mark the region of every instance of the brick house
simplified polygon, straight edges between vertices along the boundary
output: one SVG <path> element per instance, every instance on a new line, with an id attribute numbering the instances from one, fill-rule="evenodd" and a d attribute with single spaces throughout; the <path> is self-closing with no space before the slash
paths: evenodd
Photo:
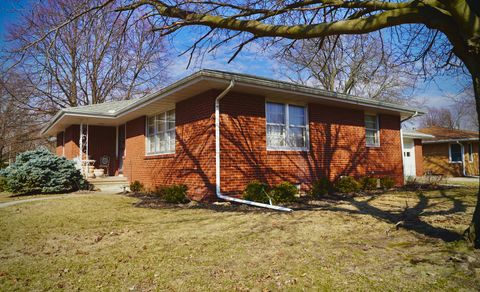
<path id="1" fill-rule="evenodd" d="M 422 145 L 424 169 L 426 173 L 439 174 L 446 176 L 479 176 L 479 132 L 451 129 L 439 127 L 430 127 L 417 130 L 419 132 L 433 136 L 422 141 Z"/>
<path id="2" fill-rule="evenodd" d="M 149 187 L 182 183 L 188 186 L 190 196 L 195 199 L 213 199 L 217 193 L 239 196 L 246 184 L 253 180 L 265 181 L 271 184 L 287 181 L 307 190 L 313 181 L 324 175 L 333 180 L 343 175 L 362 176 L 392 176 L 399 186 L 403 182 L 401 121 L 419 113 L 417 110 L 400 105 L 340 94 L 305 86 L 247 75 L 209 70 L 202 70 L 144 98 L 62 109 L 43 130 L 43 134 L 57 137 L 56 153 L 70 159 L 77 157 L 81 160 L 92 159 L 97 168 L 101 155 L 111 157 L 109 173 L 113 175 L 124 175 L 130 181 L 140 181 Z"/>

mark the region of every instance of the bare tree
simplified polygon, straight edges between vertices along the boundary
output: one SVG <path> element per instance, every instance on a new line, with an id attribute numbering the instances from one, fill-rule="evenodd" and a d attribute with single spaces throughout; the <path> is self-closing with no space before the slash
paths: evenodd
<path id="1" fill-rule="evenodd" d="M 387 101 L 396 101 L 405 102 L 410 99 L 412 90 L 418 76 L 410 63 L 397 65 L 391 51 L 387 49 L 378 36 L 366 35 L 352 36 L 329 37 L 322 39 L 314 39 L 300 40 L 277 55 L 278 60 L 290 69 L 282 72 L 293 81 L 320 87 L 327 90 Z"/>
<path id="2" fill-rule="evenodd" d="M 461 128 L 477 131 L 479 130 L 479 121 L 477 118 L 477 114 L 476 110 L 475 103 L 474 91 L 470 82 L 469 84 L 465 85 L 463 89 L 456 95 L 451 97 L 455 110 L 460 117 L 461 123 Z"/>
<path id="3" fill-rule="evenodd" d="M 451 129 L 461 129 L 460 119 L 461 121 L 461 115 L 459 115 L 446 108 L 440 108 L 430 107 L 425 115 L 421 117 L 420 126 L 423 127 L 441 127 Z"/>
<path id="4" fill-rule="evenodd" d="M 233 40 L 238 44 L 232 59 L 248 44 L 261 39 L 270 38 L 272 42 L 290 46 L 300 39 L 323 39 L 330 36 L 365 34 L 390 28 L 391 32 L 388 42 L 399 45 L 403 49 L 400 56 L 420 63 L 425 74 L 447 69 L 465 71 L 471 75 L 476 100 L 477 118 L 480 111 L 480 2 L 472 0 L 412 0 L 384 1 L 360 0 L 356 1 L 344 0 L 294 0 L 290 1 L 274 0 L 237 0 L 233 1 L 219 0 L 171 0 L 167 3 L 160 0 L 105 0 L 99 5 L 82 11 L 103 10 L 112 3 L 123 5 L 116 10 L 128 14 L 134 12 L 143 11 L 139 19 L 149 18 L 154 25 L 153 29 L 161 35 L 172 35 L 181 28 L 188 26 L 203 26 L 207 28 L 197 39 L 191 47 L 191 52 L 203 45 L 209 45 L 214 48 Z M 464 232 L 467 239 L 473 242 L 476 247 L 480 249 L 480 189 L 470 227 Z M 65 24 L 60 24 L 50 30 L 48 35 L 56 35 Z M 66 19 L 70 23 L 84 13 L 78 13 Z"/>
<path id="5" fill-rule="evenodd" d="M 23 14 L 19 23 L 9 29 L 10 47 L 8 64 L 15 64 L 16 71 L 27 77 L 37 109 L 53 114 L 58 108 L 99 103 L 109 100 L 128 99 L 133 96 L 146 94 L 153 88 L 163 84 L 167 72 L 164 68 L 166 63 L 165 49 L 161 36 L 151 33 L 152 25 L 146 20 L 131 17 L 137 12 L 126 14 L 112 13 L 113 4 L 104 6 L 105 9 L 85 12 L 80 16 L 72 19 L 79 11 L 94 5 L 101 5 L 101 1 L 55 0 L 47 0 L 39 3 L 29 12 Z M 63 29 L 51 34 L 48 33 L 52 28 L 63 24 Z"/>
<path id="6" fill-rule="evenodd" d="M 15 74 L 3 75 L 0 81 L 0 165 L 10 162 L 15 158 L 16 154 L 40 145 L 45 145 L 49 144 L 46 140 L 38 135 L 39 130 L 38 119 L 42 119 L 33 111 L 24 106 L 29 100 L 28 92 L 25 88 L 26 80 Z"/>

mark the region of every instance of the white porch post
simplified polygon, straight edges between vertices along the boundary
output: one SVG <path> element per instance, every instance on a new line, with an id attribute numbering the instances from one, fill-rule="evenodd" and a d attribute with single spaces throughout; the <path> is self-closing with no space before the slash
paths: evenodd
<path id="1" fill-rule="evenodd" d="M 82 122 L 80 125 L 79 145 L 80 151 L 79 156 L 81 163 L 83 167 L 84 176 L 87 177 L 89 169 L 88 170 L 89 165 L 88 160 L 88 130 L 88 124 L 89 123 L 85 124 Z M 85 154 L 85 160 L 84 157 L 84 152 Z"/>
<path id="2" fill-rule="evenodd" d="M 80 124 L 79 133 L 79 157 L 80 161 L 83 161 L 83 152 L 82 154 L 83 148 L 83 141 L 82 137 L 83 129 L 83 123 Z"/>
<path id="3" fill-rule="evenodd" d="M 65 137 L 66 131 L 64 128 L 62 136 L 62 156 L 65 157 Z"/>

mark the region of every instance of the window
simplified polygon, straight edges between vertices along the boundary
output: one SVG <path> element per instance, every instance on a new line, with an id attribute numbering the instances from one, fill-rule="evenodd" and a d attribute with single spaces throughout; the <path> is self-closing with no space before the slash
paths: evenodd
<path id="1" fill-rule="evenodd" d="M 374 115 L 365 115 L 365 119 L 366 139 L 366 146 L 371 147 L 376 147 L 380 146 L 379 133 L 378 116 Z"/>
<path id="2" fill-rule="evenodd" d="M 468 154 L 469 162 L 473 162 L 474 158 L 473 160 L 473 145 L 474 144 L 470 143 L 468 145 Z"/>
<path id="3" fill-rule="evenodd" d="M 308 143 L 307 118 L 306 115 L 306 107 L 288 104 L 284 104 L 267 102 L 266 107 L 267 133 L 267 149 L 290 150 L 306 150 Z"/>
<path id="4" fill-rule="evenodd" d="M 171 110 L 157 115 L 148 117 L 147 120 L 147 155 L 156 154 L 175 153 L 175 110 Z"/>
<path id="5" fill-rule="evenodd" d="M 461 145 L 459 144 L 450 144 L 450 162 L 455 163 L 461 163 L 462 161 L 462 152 Z"/>

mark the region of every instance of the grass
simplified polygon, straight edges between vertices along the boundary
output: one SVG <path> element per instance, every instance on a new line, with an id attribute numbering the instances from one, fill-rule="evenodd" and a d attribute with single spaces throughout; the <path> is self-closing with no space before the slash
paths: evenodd
<path id="1" fill-rule="evenodd" d="M 0 192 L 0 203 L 4 203 L 9 202 L 23 200 L 35 198 L 46 198 L 53 197 L 66 196 L 70 196 L 75 194 L 77 193 L 61 194 L 43 194 L 23 195 L 18 195 L 6 192 Z"/>
<path id="2" fill-rule="evenodd" d="M 0 209 L 0 290 L 134 290 L 139 291 L 160 290 L 247 290 L 255 288 L 259 290 L 419 290 L 476 290 L 480 285 L 480 253 L 467 248 L 462 242 L 450 241 L 452 235 L 463 231 L 469 223 L 475 199 L 475 191 L 472 187 L 444 191 L 435 191 L 422 193 L 404 192 L 391 193 L 376 197 L 364 197 L 338 202 L 320 202 L 305 210 L 299 210 L 292 213 L 218 211 L 203 209 L 185 209 L 179 208 L 157 209 L 138 208 L 133 206 L 137 199 L 118 195 L 88 195 L 59 200 L 55 199 L 22 204 Z M 393 221 L 400 219 L 403 227 L 396 229 Z"/>

